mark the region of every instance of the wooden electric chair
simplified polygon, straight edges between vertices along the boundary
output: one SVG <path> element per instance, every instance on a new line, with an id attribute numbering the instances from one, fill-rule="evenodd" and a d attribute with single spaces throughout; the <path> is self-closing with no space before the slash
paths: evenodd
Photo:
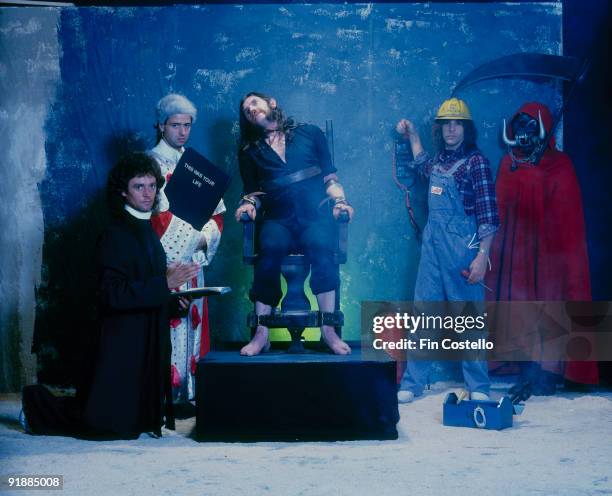
<path id="1" fill-rule="evenodd" d="M 306 295 L 304 284 L 306 279 L 310 272 L 310 261 L 295 245 L 291 250 L 289 255 L 285 256 L 281 263 L 281 273 L 287 282 L 287 290 L 280 304 L 280 308 L 273 308 L 271 314 L 258 317 L 253 310 L 247 317 L 247 325 L 251 330 L 251 337 L 254 336 L 258 323 L 271 329 L 278 328 L 287 328 L 291 336 L 291 342 L 288 349 L 288 353 L 305 353 L 302 341 L 302 334 L 305 328 L 316 327 L 323 325 L 329 325 L 334 327 L 339 337 L 341 337 L 341 329 L 344 323 L 344 316 L 340 309 L 339 301 L 340 289 L 339 285 L 335 290 L 335 312 L 324 312 L 312 310 L 309 300 Z M 245 264 L 255 265 L 258 259 L 257 244 L 259 222 L 252 220 L 244 213 L 241 220 L 243 227 L 243 260 Z M 344 212 L 339 219 L 334 221 L 332 247 L 333 259 L 339 270 L 339 266 L 347 261 L 348 215 Z M 331 121 L 326 121 L 326 128 L 325 132 L 333 162 L 333 133 Z M 330 208 L 328 215 L 332 215 Z"/>

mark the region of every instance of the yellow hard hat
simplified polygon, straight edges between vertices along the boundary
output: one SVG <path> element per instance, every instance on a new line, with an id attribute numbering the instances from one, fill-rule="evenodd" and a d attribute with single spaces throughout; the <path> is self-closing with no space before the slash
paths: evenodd
<path id="1" fill-rule="evenodd" d="M 471 114 L 467 105 L 464 101 L 456 98 L 452 98 L 443 102 L 438 111 L 436 116 L 436 120 L 472 120 Z"/>

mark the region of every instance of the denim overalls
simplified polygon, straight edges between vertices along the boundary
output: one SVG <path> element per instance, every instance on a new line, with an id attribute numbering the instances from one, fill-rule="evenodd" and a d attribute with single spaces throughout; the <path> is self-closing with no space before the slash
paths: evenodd
<path id="1" fill-rule="evenodd" d="M 428 200 L 429 210 L 428 222 L 424 229 L 421 256 L 416 281 L 414 301 L 484 301 L 484 287 L 479 284 L 469 284 L 466 278 L 461 275 L 462 270 L 469 270 L 469 266 L 477 254 L 478 246 L 476 235 L 477 227 L 474 215 L 467 216 L 453 174 L 468 158 L 464 158 L 456 162 L 448 171 L 442 170 L 439 163 L 434 164 L 430 177 Z M 464 379 L 469 392 L 489 393 L 488 365 L 486 361 L 464 361 L 462 365 Z M 422 394 L 431 362 L 408 360 L 406 370 L 402 379 L 401 389 L 410 390 L 417 396 Z"/>

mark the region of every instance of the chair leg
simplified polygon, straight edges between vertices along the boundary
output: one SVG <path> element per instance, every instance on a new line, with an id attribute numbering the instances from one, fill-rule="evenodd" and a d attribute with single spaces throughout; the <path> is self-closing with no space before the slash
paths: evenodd
<path id="1" fill-rule="evenodd" d="M 303 327 L 295 328 L 297 327 L 292 327 L 288 329 L 291 335 L 292 340 L 289 347 L 287 352 L 291 354 L 295 354 L 304 353 L 305 351 L 302 341 L 302 334 L 305 328 Z"/>
<path id="2" fill-rule="evenodd" d="M 309 273 L 309 266 L 305 265 L 282 265 L 281 272 L 287 283 L 287 291 L 281 303 L 281 312 L 309 310 L 311 309 L 310 303 L 305 293 L 304 286 L 305 281 Z"/>
<path id="3" fill-rule="evenodd" d="M 309 265 L 282 265 L 282 273 L 287 283 L 287 292 L 281 303 L 281 312 L 300 311 L 308 311 L 311 309 L 309 300 L 306 296 L 304 289 L 304 283 L 309 273 Z M 306 352 L 302 342 L 302 333 L 306 327 L 290 327 L 288 330 L 292 340 L 287 353 L 297 354 Z"/>
<path id="4" fill-rule="evenodd" d="M 334 308 L 336 312 L 340 310 L 340 279 L 338 279 L 338 284 L 335 291 L 335 301 Z M 335 326 L 335 331 L 339 338 L 342 338 L 342 326 Z M 339 270 L 339 265 L 338 267 L 338 272 Z"/>

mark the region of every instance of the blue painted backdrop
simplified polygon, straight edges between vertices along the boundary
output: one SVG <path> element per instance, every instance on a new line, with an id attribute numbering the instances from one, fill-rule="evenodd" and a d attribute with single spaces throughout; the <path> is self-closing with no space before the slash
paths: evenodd
<path id="1" fill-rule="evenodd" d="M 350 234 L 349 261 L 342 273 L 342 299 L 347 322 L 345 336 L 358 340 L 360 302 L 364 300 L 404 300 L 412 297 L 419 247 L 409 226 L 401 194 L 391 181 L 391 128 L 401 116 L 416 121 L 426 144 L 430 144 L 430 126 L 438 104 L 448 97 L 453 86 L 474 67 L 497 57 L 521 51 L 561 54 L 561 9 L 559 4 L 488 4 L 248 5 L 219 5 L 152 8 L 63 8 L 58 34 L 61 47 L 61 82 L 47 127 L 48 170 L 41 188 L 45 221 L 43 283 L 39 289 L 36 346 L 42 351 L 44 368 L 53 376 L 74 357 L 75 338 L 90 324 L 92 315 L 85 289 L 92 285 L 87 275 L 94 241 L 105 221 L 102 193 L 108 169 L 123 151 L 154 146 L 154 105 L 167 92 L 181 92 L 194 101 L 200 112 L 189 143 L 235 177 L 226 198 L 228 212 L 221 247 L 207 275 L 209 284 L 232 286 L 233 293 L 211 302 L 211 326 L 215 340 L 245 340 L 248 334 L 244 324 L 250 305 L 246 296 L 252 274 L 241 265 L 241 231 L 232 216 L 241 188 L 235 156 L 238 102 L 245 92 L 255 89 L 275 96 L 288 113 L 300 120 L 323 125 L 326 118 L 334 121 L 336 167 L 357 213 Z M 480 135 L 479 143 L 495 169 L 503 151 L 499 140 L 501 118 L 510 116 L 525 100 L 539 99 L 557 108 L 559 89 L 555 85 L 511 80 L 484 83 L 467 90 L 462 96 L 468 101 Z M 416 190 L 416 214 L 424 223 L 424 199 Z M 57 360 L 58 342 L 63 365 Z"/>

